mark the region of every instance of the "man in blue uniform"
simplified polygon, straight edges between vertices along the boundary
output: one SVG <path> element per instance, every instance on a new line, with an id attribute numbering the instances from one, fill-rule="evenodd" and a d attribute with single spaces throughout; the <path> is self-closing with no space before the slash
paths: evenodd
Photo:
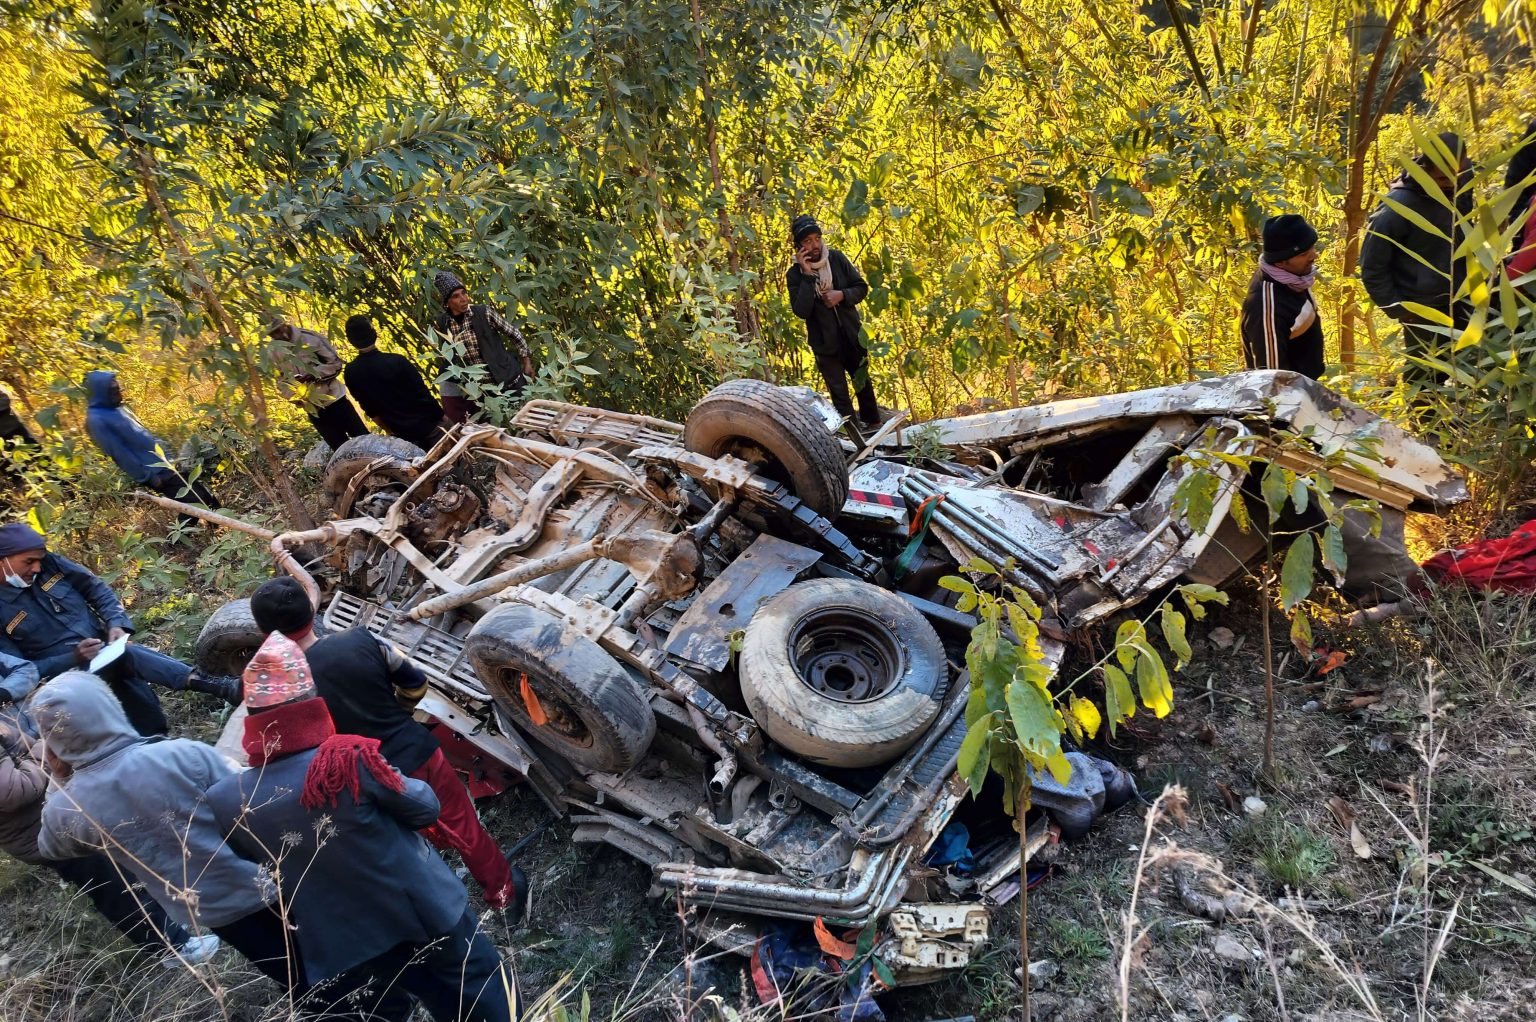
<path id="1" fill-rule="evenodd" d="M 0 586 L 0 651 L 30 661 L 44 681 L 69 670 L 86 668 L 106 644 L 127 636 L 134 630 L 132 621 L 110 587 L 84 567 L 46 549 L 46 538 L 22 522 L 0 525 L 0 568 L 4 584 Z M 240 695 L 238 679 L 208 676 L 175 659 L 131 642 L 120 657 L 99 672 L 123 705 L 131 723 L 141 735 L 165 734 L 167 722 L 151 683 L 173 690 L 189 688 L 238 703 Z"/>

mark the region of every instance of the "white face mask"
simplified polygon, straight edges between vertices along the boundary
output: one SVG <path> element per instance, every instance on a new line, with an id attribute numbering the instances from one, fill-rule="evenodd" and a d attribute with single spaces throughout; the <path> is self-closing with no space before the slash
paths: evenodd
<path id="1" fill-rule="evenodd" d="M 4 558 L 3 561 L 5 567 L 4 578 L 7 583 L 17 589 L 27 589 L 31 584 L 13 571 L 9 558 Z"/>

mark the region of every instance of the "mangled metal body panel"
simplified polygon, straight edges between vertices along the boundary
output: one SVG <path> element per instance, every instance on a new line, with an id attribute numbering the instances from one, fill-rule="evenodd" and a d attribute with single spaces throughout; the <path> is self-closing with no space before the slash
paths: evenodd
<path id="1" fill-rule="evenodd" d="M 1430 448 L 1293 373 L 1259 372 L 1130 394 L 1067 401 L 927 423 L 922 451 L 945 444 L 951 460 L 924 460 L 911 429 L 892 429 L 866 451 L 847 445 L 849 494 L 837 523 L 814 513 L 755 464 L 687 451 L 679 424 L 546 401 L 528 402 L 508 430 L 463 426 L 410 466 L 370 465 L 348 484 L 342 499 L 355 516 L 294 538 L 328 544 L 332 592 L 324 606 L 329 628 L 364 627 L 402 647 L 427 672 L 435 691 L 423 709 L 523 776 L 554 810 L 571 814 L 576 841 L 608 843 L 651 865 L 656 886 L 700 910 L 699 929 L 739 945 L 743 922 L 755 918 L 887 920 L 880 952 L 903 982 L 921 982 L 964 964 L 986 938 L 984 902 L 1017 892 L 1020 853 L 1014 837 L 985 853 L 960 899 L 923 860 L 968 795 L 956 769 L 968 683 L 963 673 L 939 681 L 934 722 L 895 760 L 863 773 L 820 768 L 776 746 L 744 707 L 733 660 L 739 637 L 766 603 L 808 575 L 864 580 L 898 591 L 951 645 L 950 659 L 959 663 L 972 619 L 950 606 L 936 579 L 977 556 L 1002 566 L 1048 610 L 1042 648 L 1053 669 L 1068 655 L 1056 629 L 1094 624 L 1182 578 L 1224 580 L 1257 551 L 1231 532 L 1230 502 L 1241 497 L 1241 472 L 1229 465 L 1207 529 L 1195 530 L 1175 512 L 1173 494 L 1190 468 L 1176 457 L 1194 444 L 1251 453 L 1269 428 L 1310 429 L 1322 444 L 1374 426 L 1386 459 L 1379 472 L 1340 482 L 1393 508 L 1434 509 L 1464 498 L 1464 486 Z M 656 732 L 643 756 L 623 772 L 583 769 L 524 735 L 465 653 L 475 623 L 509 603 L 558 619 L 570 642 L 590 641 L 643 684 Z M 837 417 L 807 392 L 818 420 L 835 429 Z M 1031 850 L 1048 840 L 1043 817 L 1028 834 Z"/>
<path id="2" fill-rule="evenodd" d="M 934 441 L 953 447 L 984 447 L 1005 450 L 1014 455 L 1172 415 L 1233 418 L 1260 416 L 1296 432 L 1312 427 L 1318 445 L 1341 440 L 1362 429 L 1372 429 L 1382 440 L 1386 458 L 1375 470 L 1380 482 L 1379 496 L 1373 481 L 1357 480 L 1362 492 L 1392 506 L 1421 511 L 1442 510 L 1467 499 L 1465 480 L 1430 447 L 1388 422 L 1300 374 L 1275 370 L 1255 371 L 1135 392 L 1076 399 L 928 422 L 919 427 Z M 881 449 L 897 455 L 910 447 L 913 428 L 881 441 Z"/>

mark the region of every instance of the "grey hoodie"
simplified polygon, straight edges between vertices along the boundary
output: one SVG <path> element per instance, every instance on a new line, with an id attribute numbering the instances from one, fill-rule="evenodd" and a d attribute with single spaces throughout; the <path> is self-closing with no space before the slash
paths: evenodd
<path id="1" fill-rule="evenodd" d="M 107 685 L 94 675 L 73 670 L 57 677 L 33 698 L 31 711 L 47 749 L 73 769 L 70 777 L 49 792 L 44 808 L 38 849 L 45 858 L 62 860 L 104 851 L 124 872 L 133 874 L 172 918 L 193 930 L 215 928 L 248 916 L 276 898 L 275 888 L 262 869 L 230 850 L 205 798 L 207 790 L 236 770 L 210 746 L 186 739 L 148 740 L 139 737 Z"/>

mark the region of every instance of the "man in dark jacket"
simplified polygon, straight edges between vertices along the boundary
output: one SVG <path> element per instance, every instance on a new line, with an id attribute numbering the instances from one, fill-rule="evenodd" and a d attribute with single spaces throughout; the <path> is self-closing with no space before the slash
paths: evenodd
<path id="1" fill-rule="evenodd" d="M 1301 215 L 1285 214 L 1267 219 L 1263 229 L 1263 252 L 1241 310 L 1241 332 L 1246 366 L 1250 369 L 1279 369 L 1297 372 L 1316 380 L 1324 373 L 1324 336 L 1319 312 L 1310 290 L 1315 278 L 1317 232 Z"/>
<path id="2" fill-rule="evenodd" d="M 389 434 L 398 437 L 427 450 L 443 435 L 444 421 L 443 409 L 426 384 L 419 369 L 403 355 L 380 352 L 377 347 L 377 333 L 369 317 L 355 314 L 347 320 L 345 327 L 348 342 L 357 349 L 358 355 L 347 366 L 344 372 L 345 383 L 365 412 Z"/>
<path id="3" fill-rule="evenodd" d="M 1431 194 L 1411 173 L 1397 179 L 1369 221 L 1360 257 L 1360 277 L 1374 304 L 1403 325 L 1406 360 L 1402 373 L 1405 382 L 1443 381 L 1447 375 L 1412 362 L 1412 358 L 1436 354 L 1443 360 L 1447 359 L 1451 340 L 1431 324 L 1431 320 L 1408 306 L 1414 303 L 1450 317 L 1458 328 L 1467 324 L 1466 307 L 1452 300 L 1465 278 L 1465 263 L 1453 257 L 1463 238 L 1457 217 L 1471 211 L 1470 166 L 1461 137 L 1448 131 L 1437 138 L 1434 152 L 1421 154 L 1414 162 L 1431 178 L 1441 195 Z M 1388 202 L 1405 208 L 1435 229 L 1431 232 Z"/>
<path id="4" fill-rule="evenodd" d="M 24 423 L 12 408 L 12 397 L 6 392 L 0 389 L 0 481 L 8 479 L 15 481 L 20 478 L 13 466 L 9 456 L 15 447 L 24 445 L 30 447 L 35 446 L 36 442 Z"/>
<path id="5" fill-rule="evenodd" d="M 277 631 L 295 641 L 304 652 L 319 692 L 340 732 L 378 739 L 383 756 L 402 774 L 428 782 L 439 800 L 444 831 L 431 837 L 436 844 L 457 849 L 492 909 L 514 908 L 526 901 L 527 883 L 522 871 L 512 867 L 478 818 L 468 792 L 430 732 L 412 717 L 413 708 L 426 693 L 427 678 L 396 649 L 359 626 L 317 639 L 313 629 L 314 608 L 305 592 L 293 578 L 283 577 L 264 582 L 251 596 L 250 609 L 256 624 L 263 632 Z"/>
<path id="6" fill-rule="evenodd" d="M 135 481 L 166 496 L 212 507 L 218 506 L 218 500 L 201 481 L 188 480 L 169 464 L 171 456 L 167 445 L 148 431 L 124 405 L 120 384 L 114 371 L 98 370 L 87 374 L 85 381 L 88 397 L 86 421 L 87 431 L 100 450 L 113 460 L 122 471 Z"/>
<path id="7" fill-rule="evenodd" d="M 463 281 L 451 272 L 441 271 L 435 275 L 434 285 L 446 309 L 435 324 L 436 330 L 456 353 L 448 359 L 445 368 L 468 369 L 482 365 L 490 380 L 519 396 L 534 373 L 530 350 L 521 332 L 490 305 L 473 304 Z M 478 410 L 478 403 L 454 379 L 439 379 L 445 410 L 450 422 L 461 423 Z"/>
<path id="8" fill-rule="evenodd" d="M 5 575 L 0 590 L 0 651 L 30 661 L 43 681 L 90 663 L 108 643 L 127 638 L 134 630 L 133 622 L 112 590 L 84 567 L 46 549 L 46 538 L 22 522 L 0 525 L 0 567 Z M 186 688 L 213 694 L 232 703 L 239 703 L 238 679 L 207 676 L 172 658 L 131 642 L 117 659 L 100 670 L 141 735 L 165 734 L 167 722 L 151 683 L 174 691 Z"/>
<path id="9" fill-rule="evenodd" d="M 439 802 L 426 782 L 405 778 L 383 758 L 378 740 L 337 731 L 324 701 L 318 697 L 303 653 L 295 643 L 274 631 L 253 658 L 244 678 L 249 711 L 242 741 L 252 769 L 225 779 L 208 791 L 209 804 L 231 846 L 243 856 L 266 866 L 282 891 L 289 921 L 295 927 L 306 978 L 314 985 L 308 1010 L 329 1016 L 330 1006 L 351 1003 L 366 1017 L 403 1020 L 411 1013 L 406 990 L 422 999 L 437 1022 L 509 1022 L 516 1018 L 514 988 L 495 947 L 478 925 L 462 883 L 419 834 L 439 818 Z"/>
<path id="10" fill-rule="evenodd" d="M 859 419 L 868 427 L 880 423 L 880 411 L 868 373 L 867 352 L 861 340 L 862 324 L 857 306 L 868 294 L 869 286 L 845 254 L 824 244 L 819 224 L 807 214 L 794 218 L 791 231 L 796 255 L 786 274 L 786 285 L 793 313 L 806 322 L 808 342 L 835 408 L 846 418 L 855 415 L 847 381 L 851 377 L 858 402 Z"/>

